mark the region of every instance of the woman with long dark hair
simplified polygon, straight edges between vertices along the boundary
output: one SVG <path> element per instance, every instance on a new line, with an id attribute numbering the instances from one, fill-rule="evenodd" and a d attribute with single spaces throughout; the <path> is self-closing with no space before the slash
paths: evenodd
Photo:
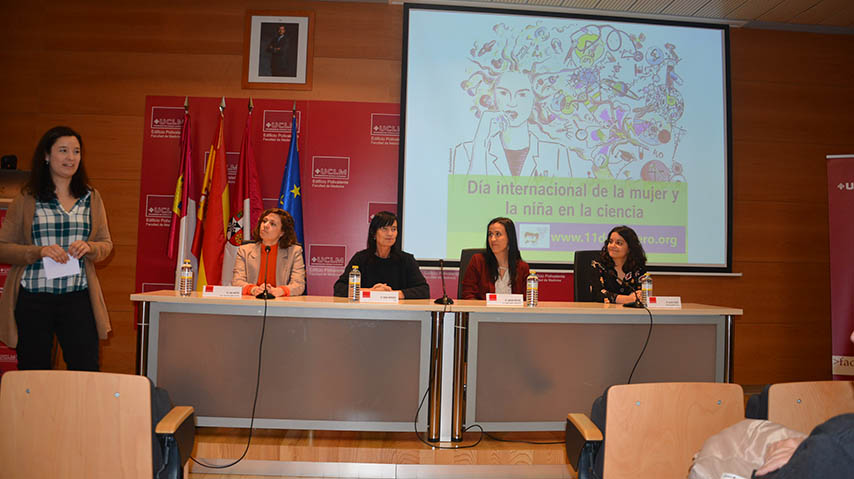
<path id="1" fill-rule="evenodd" d="M 276 297 L 301 295 L 305 290 L 305 265 L 303 257 L 303 249 L 297 242 L 293 218 L 288 212 L 278 208 L 271 208 L 261 214 L 252 233 L 253 243 L 240 246 L 237 252 L 233 271 L 232 286 L 243 286 L 243 294 L 256 296 L 265 290 Z"/>
<path id="2" fill-rule="evenodd" d="M 108 314 L 94 265 L 108 256 L 113 249 L 104 205 L 99 192 L 90 186 L 83 163 L 84 153 L 82 137 L 69 127 L 59 126 L 50 129 L 41 138 L 34 152 L 29 180 L 9 207 L 0 234 L 0 263 L 11 264 L 0 303 L 0 341 L 17 350 L 18 369 L 51 369 L 54 335 L 58 340 L 68 369 L 95 371 L 99 370 L 99 339 L 106 339 L 111 328 Z M 76 273 L 53 274 L 55 263 L 65 264 L 70 262 L 77 263 Z"/>
<path id="3" fill-rule="evenodd" d="M 619 304 L 635 302 L 639 300 L 641 287 L 640 279 L 646 272 L 646 255 L 636 233 L 630 227 L 623 225 L 612 228 L 603 245 L 599 259 L 592 261 L 592 266 L 598 273 L 600 286 L 593 288 L 594 297 L 598 301 Z"/>
<path id="4" fill-rule="evenodd" d="M 499 217 L 491 220 L 487 225 L 486 245 L 485 252 L 476 254 L 472 258 L 465 272 L 462 284 L 462 299 L 485 299 L 487 293 L 524 294 L 525 290 L 525 282 L 529 272 L 529 265 L 522 260 L 518 245 L 515 225 L 511 219 L 504 217 Z"/>
<path id="5" fill-rule="evenodd" d="M 419 268 L 413 255 L 401 250 L 400 241 L 398 234 L 399 226 L 398 217 L 393 213 L 385 211 L 377 213 L 372 219 L 369 228 L 367 240 L 367 248 L 358 252 L 352 257 L 334 286 L 334 296 L 347 297 L 348 277 L 353 266 L 358 264 L 361 274 L 361 289 L 367 291 L 396 291 L 400 299 L 424 299 L 429 297 L 429 286 Z"/>

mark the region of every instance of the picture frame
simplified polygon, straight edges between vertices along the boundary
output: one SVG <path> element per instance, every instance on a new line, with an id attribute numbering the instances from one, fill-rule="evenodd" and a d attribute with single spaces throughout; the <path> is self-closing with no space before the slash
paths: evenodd
<path id="1" fill-rule="evenodd" d="M 312 90 L 314 20 L 315 16 L 314 11 L 259 11 L 251 10 L 246 13 L 244 40 L 244 52 L 242 78 L 242 87 L 248 89 L 279 89 Z"/>

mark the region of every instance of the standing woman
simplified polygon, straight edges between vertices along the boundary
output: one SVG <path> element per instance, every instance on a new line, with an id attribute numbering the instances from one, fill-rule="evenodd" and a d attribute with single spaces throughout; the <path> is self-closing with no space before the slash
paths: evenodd
<path id="1" fill-rule="evenodd" d="M 94 265 L 108 256 L 113 248 L 103 202 L 99 192 L 89 185 L 83 162 L 83 144 L 81 136 L 69 127 L 59 126 L 46 131 L 34 151 L 30 179 L 8 209 L 0 234 L 0 262 L 12 264 L 0 303 L 0 341 L 17 349 L 18 369 L 50 369 L 54 335 L 58 339 L 68 370 L 99 371 L 99 339 L 106 339 L 111 328 L 107 310 Z M 58 263 L 78 262 L 79 273 L 48 279 L 44 265 L 51 260 Z"/>
<path id="2" fill-rule="evenodd" d="M 298 245 L 292 216 L 287 212 L 278 208 L 272 208 L 263 212 L 252 232 L 255 243 L 242 245 L 238 250 L 233 271 L 232 286 L 242 286 L 244 295 L 257 295 L 266 290 L 275 297 L 302 295 L 305 289 L 305 266 L 302 247 Z"/>
<path id="3" fill-rule="evenodd" d="M 592 260 L 592 266 L 599 276 L 600 288 L 593 287 L 594 298 L 596 301 L 620 304 L 638 301 L 640 297 L 641 283 L 640 279 L 646 272 L 646 255 L 636 233 L 629 227 L 624 225 L 615 227 L 610 231 L 601 251 L 599 260 Z"/>
<path id="4" fill-rule="evenodd" d="M 465 272 L 462 284 L 462 299 L 477 299 L 484 300 L 487 293 L 524 294 L 529 270 L 528 264 L 522 260 L 518 246 L 515 226 L 511 218 L 499 217 L 490 221 L 487 229 L 486 248 L 485 253 L 480 253 L 473 256 Z"/>
<path id="5" fill-rule="evenodd" d="M 384 210 L 374 215 L 369 226 L 367 248 L 358 252 L 351 258 L 344 271 L 334 285 L 334 296 L 347 297 L 349 273 L 354 265 L 358 266 L 361 273 L 361 289 L 367 291 L 396 291 L 400 299 L 425 299 L 429 297 L 429 286 L 421 272 L 413 255 L 401 250 L 400 241 L 398 234 L 399 222 L 395 214 Z"/>

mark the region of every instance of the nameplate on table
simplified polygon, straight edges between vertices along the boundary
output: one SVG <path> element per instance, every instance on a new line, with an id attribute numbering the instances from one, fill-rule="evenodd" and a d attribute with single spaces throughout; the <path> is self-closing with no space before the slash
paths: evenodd
<path id="1" fill-rule="evenodd" d="M 368 291 L 362 290 L 360 293 L 360 302 L 367 303 L 378 303 L 395 304 L 399 303 L 399 297 L 397 292 L 393 291 Z"/>
<path id="2" fill-rule="evenodd" d="M 677 296 L 650 296 L 649 298 L 649 302 L 648 309 L 681 309 L 681 297 Z"/>
<path id="3" fill-rule="evenodd" d="M 202 293 L 203 297 L 232 298 L 238 298 L 242 297 L 242 288 L 238 286 L 206 285 Z"/>
<path id="4" fill-rule="evenodd" d="M 523 306 L 524 300 L 524 296 L 521 294 L 506 294 L 488 293 L 486 296 L 486 306 Z"/>

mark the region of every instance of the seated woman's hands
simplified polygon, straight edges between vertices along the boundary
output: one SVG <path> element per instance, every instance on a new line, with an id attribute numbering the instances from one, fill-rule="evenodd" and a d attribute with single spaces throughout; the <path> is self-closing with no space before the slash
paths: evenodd
<path id="1" fill-rule="evenodd" d="M 370 288 L 362 288 L 362 290 L 371 291 L 395 291 L 388 285 L 384 283 L 378 283 Z M 398 290 L 398 299 L 404 299 L 403 292 Z"/>
<path id="2" fill-rule="evenodd" d="M 366 288 L 366 290 L 373 291 L 392 291 L 392 288 L 388 285 L 384 283 L 378 283 L 373 286 L 374 287 L 368 288 Z"/>
<path id="3" fill-rule="evenodd" d="M 251 288 L 250 293 L 251 295 L 256 296 L 261 293 L 265 291 L 265 286 L 267 291 L 275 297 L 289 296 L 290 294 L 289 288 L 285 286 L 275 287 L 269 284 L 264 285 L 256 285 Z"/>

